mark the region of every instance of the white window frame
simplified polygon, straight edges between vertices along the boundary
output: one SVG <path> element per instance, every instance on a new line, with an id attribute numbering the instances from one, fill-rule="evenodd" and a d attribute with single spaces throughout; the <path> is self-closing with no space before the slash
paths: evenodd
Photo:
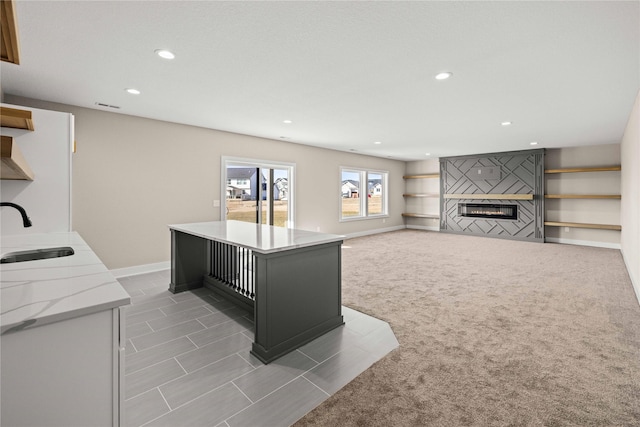
<path id="1" fill-rule="evenodd" d="M 388 178 L 389 172 L 385 170 L 380 170 L 358 167 L 353 167 L 341 166 L 339 173 L 339 195 L 340 199 L 338 205 L 338 212 L 339 222 L 346 222 L 389 217 L 388 210 L 388 202 L 389 198 L 388 193 Z M 356 216 L 343 217 L 342 212 L 342 184 L 344 172 L 352 172 L 359 173 L 360 183 L 359 195 L 360 205 L 360 214 Z M 382 178 L 382 198 L 381 203 L 382 209 L 382 213 L 370 214 L 368 211 L 368 186 L 369 174 L 379 174 Z"/>

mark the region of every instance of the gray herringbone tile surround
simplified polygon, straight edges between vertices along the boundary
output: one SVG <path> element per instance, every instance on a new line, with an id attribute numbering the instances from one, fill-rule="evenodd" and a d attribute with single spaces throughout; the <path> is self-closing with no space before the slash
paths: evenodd
<path id="1" fill-rule="evenodd" d="M 216 426 L 225 427 L 248 426 L 288 426 L 295 422 L 378 360 L 399 345 L 387 323 L 343 306 L 346 326 L 338 328 L 268 365 L 264 365 L 249 353 L 253 337 L 253 313 L 242 310 L 205 288 L 176 294 L 168 292 L 170 271 L 165 271 L 121 278 L 120 282 L 132 298 L 132 305 L 126 308 L 127 342 L 125 368 L 125 417 L 128 427 L 149 426 Z"/>

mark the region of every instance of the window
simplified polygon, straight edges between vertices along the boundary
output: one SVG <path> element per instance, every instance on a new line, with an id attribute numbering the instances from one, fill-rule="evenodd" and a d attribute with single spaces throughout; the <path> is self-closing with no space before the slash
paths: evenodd
<path id="1" fill-rule="evenodd" d="M 388 172 L 384 171 L 375 171 L 344 167 L 340 169 L 341 201 L 341 205 L 340 220 L 364 219 L 372 217 L 385 216 L 388 214 L 387 205 L 387 182 Z"/>

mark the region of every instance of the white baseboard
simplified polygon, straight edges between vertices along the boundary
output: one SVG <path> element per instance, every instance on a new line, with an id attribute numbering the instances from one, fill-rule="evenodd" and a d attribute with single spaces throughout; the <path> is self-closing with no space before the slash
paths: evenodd
<path id="1" fill-rule="evenodd" d="M 637 299 L 640 305 L 640 279 L 633 276 L 634 272 L 631 267 L 632 265 L 630 261 L 625 255 L 624 251 L 621 248 L 621 253 L 629 276 Z"/>
<path id="2" fill-rule="evenodd" d="M 359 237 L 376 234 L 388 232 L 401 230 L 407 228 L 403 225 L 399 226 L 397 226 L 378 229 L 365 231 L 361 232 L 351 233 L 345 235 L 345 239 L 349 239 Z"/>
<path id="3" fill-rule="evenodd" d="M 117 269 L 109 270 L 116 278 L 138 275 L 170 269 L 171 267 L 171 261 L 164 261 L 166 262 L 155 263 L 129 267 Z"/>
<path id="4" fill-rule="evenodd" d="M 406 225 L 406 228 L 411 229 L 424 230 L 431 231 L 435 231 L 439 232 L 440 230 L 439 226 L 430 226 L 412 225 Z"/>
<path id="5" fill-rule="evenodd" d="M 597 242 L 593 241 L 577 240 L 561 238 L 546 237 L 544 241 L 551 243 L 569 244 L 573 245 L 586 246 L 606 248 L 613 249 L 621 249 L 621 244 L 617 243 Z"/>

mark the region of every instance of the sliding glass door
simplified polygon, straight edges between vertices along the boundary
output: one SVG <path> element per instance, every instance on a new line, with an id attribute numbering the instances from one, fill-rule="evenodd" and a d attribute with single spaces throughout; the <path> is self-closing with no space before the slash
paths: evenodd
<path id="1" fill-rule="evenodd" d="M 227 220 L 236 220 L 284 227 L 293 228 L 293 182 L 295 165 L 254 160 L 227 158 L 223 158 L 222 170 L 224 175 L 222 181 L 225 185 L 224 194 L 223 218 Z"/>

